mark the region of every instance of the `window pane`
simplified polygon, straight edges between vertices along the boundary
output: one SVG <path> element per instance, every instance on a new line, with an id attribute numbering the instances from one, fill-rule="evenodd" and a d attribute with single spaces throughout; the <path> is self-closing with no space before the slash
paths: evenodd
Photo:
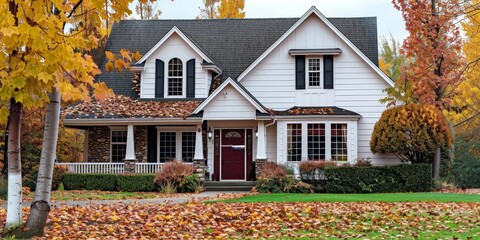
<path id="1" fill-rule="evenodd" d="M 332 124 L 331 127 L 331 152 L 332 160 L 339 161 L 347 161 L 347 124 Z"/>
<path id="2" fill-rule="evenodd" d="M 321 62 L 319 58 L 317 59 L 308 59 L 308 74 L 309 86 L 317 87 L 321 86 L 320 80 L 321 78 Z"/>
<path id="3" fill-rule="evenodd" d="M 126 144 L 112 144 L 111 147 L 111 161 L 114 162 L 123 162 L 125 158 L 126 150 Z"/>
<path id="4" fill-rule="evenodd" d="M 308 124 L 308 159 L 311 160 L 325 160 L 325 124 Z"/>
<path id="5" fill-rule="evenodd" d="M 309 59 L 309 65 L 308 63 L 309 69 L 307 70 L 312 71 L 320 71 L 320 59 Z"/>
<path id="6" fill-rule="evenodd" d="M 183 93 L 183 64 L 181 60 L 177 58 L 174 58 L 169 61 L 168 66 L 168 95 L 171 96 L 181 96 Z"/>
<path id="7" fill-rule="evenodd" d="M 195 152 L 195 147 L 196 133 L 194 132 L 182 132 L 182 160 L 186 162 L 192 162 Z"/>
<path id="8" fill-rule="evenodd" d="M 301 161 L 302 153 L 302 125 L 300 124 L 287 124 L 287 161 Z"/>
<path id="9" fill-rule="evenodd" d="M 183 91 L 183 79 L 181 78 L 169 78 L 168 81 L 168 95 L 171 96 L 181 96 Z"/>
<path id="10" fill-rule="evenodd" d="M 160 137 L 159 148 L 160 162 L 166 162 L 170 160 L 172 160 L 176 158 L 176 132 L 160 132 Z"/>
<path id="11" fill-rule="evenodd" d="M 318 72 L 309 72 L 309 86 L 320 86 L 320 73 Z"/>
<path id="12" fill-rule="evenodd" d="M 111 132 L 112 137 L 111 142 L 114 143 L 126 143 L 127 139 L 127 131 L 121 130 L 115 130 Z"/>

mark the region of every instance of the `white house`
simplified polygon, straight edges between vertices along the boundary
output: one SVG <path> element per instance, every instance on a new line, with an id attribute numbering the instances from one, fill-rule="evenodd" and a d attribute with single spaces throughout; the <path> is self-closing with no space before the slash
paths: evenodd
<path id="1" fill-rule="evenodd" d="M 214 181 L 252 179 L 252 165 L 266 160 L 293 164 L 303 160 L 331 160 L 343 162 L 353 162 L 360 158 L 371 158 L 374 164 L 389 164 L 396 161 L 389 156 L 370 153 L 369 143 L 374 125 L 386 107 L 378 101 L 385 96 L 384 89 L 394 84 L 378 67 L 378 55 L 376 18 L 327 18 L 313 6 L 300 18 L 260 19 L 170 20 L 125 20 L 113 26 L 106 48 L 114 53 L 124 48 L 142 53 L 143 57 L 131 67 L 132 72 L 120 72 L 103 73 L 97 80 L 106 82 L 118 96 L 104 103 L 85 103 L 71 107 L 65 111 L 64 126 L 86 129 L 86 162 L 122 162 L 126 159 L 139 162 L 162 163 L 174 158 L 206 165 Z M 100 66 L 103 70 L 107 60 L 102 59 Z M 135 77 L 141 81 L 132 82 Z"/>

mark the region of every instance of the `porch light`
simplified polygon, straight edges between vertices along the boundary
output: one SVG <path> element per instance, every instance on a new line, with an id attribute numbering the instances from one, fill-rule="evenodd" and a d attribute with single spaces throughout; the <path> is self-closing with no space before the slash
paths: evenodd
<path id="1" fill-rule="evenodd" d="M 259 128 L 255 129 L 255 135 L 257 139 L 258 137 L 258 129 Z"/>
<path id="2" fill-rule="evenodd" d="M 213 137 L 213 132 L 211 128 L 209 126 L 207 133 L 207 137 L 210 141 Z"/>

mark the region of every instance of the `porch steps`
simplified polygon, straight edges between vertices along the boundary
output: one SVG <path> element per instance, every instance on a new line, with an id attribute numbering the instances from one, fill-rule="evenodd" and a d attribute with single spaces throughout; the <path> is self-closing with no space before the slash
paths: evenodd
<path id="1" fill-rule="evenodd" d="M 256 181 L 206 181 L 203 186 L 204 187 L 206 191 L 249 191 L 256 185 Z"/>

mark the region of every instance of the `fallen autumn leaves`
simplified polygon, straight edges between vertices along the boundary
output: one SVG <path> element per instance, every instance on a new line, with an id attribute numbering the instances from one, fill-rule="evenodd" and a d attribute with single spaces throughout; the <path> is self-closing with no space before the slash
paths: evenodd
<path id="1" fill-rule="evenodd" d="M 473 235 L 480 236 L 480 203 L 438 203 L 430 202 L 408 203 L 376 203 L 214 203 L 210 204 L 196 203 L 164 205 L 92 205 L 85 207 L 56 207 L 51 210 L 45 236 L 41 239 L 86 239 L 90 238 L 115 239 L 167 238 L 172 239 L 242 238 L 333 237 L 355 238 L 373 236 L 384 238 L 391 236 L 417 237 L 426 233 L 455 232 L 459 234 L 475 230 Z M 5 218 L 5 209 L 0 209 L 1 225 Z"/>

